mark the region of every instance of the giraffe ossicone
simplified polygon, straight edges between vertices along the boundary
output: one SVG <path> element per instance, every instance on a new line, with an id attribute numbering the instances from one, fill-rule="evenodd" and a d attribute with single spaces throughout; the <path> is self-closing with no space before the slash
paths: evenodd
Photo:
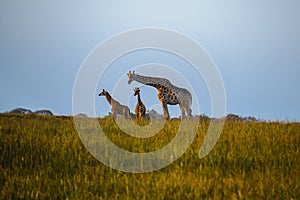
<path id="1" fill-rule="evenodd" d="M 191 108 L 192 102 L 192 95 L 187 89 L 178 87 L 173 85 L 168 79 L 164 78 L 145 76 L 139 75 L 134 72 L 129 71 L 129 73 L 127 73 L 128 79 L 128 84 L 129 84 L 133 81 L 139 82 L 140 83 L 151 86 L 156 88 L 158 92 L 158 97 L 162 105 L 163 110 L 164 112 L 164 116 L 166 119 L 170 119 L 170 117 L 168 109 L 167 104 L 171 105 L 175 105 L 179 104 L 180 110 L 181 118 L 190 117 L 192 116 L 192 112 Z"/>

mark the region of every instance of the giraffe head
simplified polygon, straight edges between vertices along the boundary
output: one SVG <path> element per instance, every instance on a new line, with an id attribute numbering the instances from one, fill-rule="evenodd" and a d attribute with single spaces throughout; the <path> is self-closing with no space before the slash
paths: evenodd
<path id="1" fill-rule="evenodd" d="M 108 92 L 103 89 L 104 90 L 100 93 L 99 94 L 98 96 L 106 96 L 106 95 Z"/>
<path id="2" fill-rule="evenodd" d="M 134 71 L 132 71 L 132 74 L 130 70 L 128 74 L 127 72 L 128 78 L 128 84 L 130 84 L 133 80 L 134 82 L 134 79 L 135 75 L 136 75 Z"/>
<path id="3" fill-rule="evenodd" d="M 133 90 L 134 92 L 134 96 L 138 95 L 140 91 L 141 90 L 137 87 Z"/>

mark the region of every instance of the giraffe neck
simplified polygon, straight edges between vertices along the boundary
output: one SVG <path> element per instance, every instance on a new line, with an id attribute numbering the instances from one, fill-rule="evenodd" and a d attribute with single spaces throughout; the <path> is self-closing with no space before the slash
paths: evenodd
<path id="1" fill-rule="evenodd" d="M 106 96 L 106 99 L 111 106 L 112 100 L 112 98 L 109 93 L 106 93 L 105 98 Z"/>
<path id="2" fill-rule="evenodd" d="M 136 74 L 134 78 L 134 80 L 140 83 L 151 86 L 156 87 L 154 88 L 158 89 L 162 86 L 165 86 L 166 88 L 166 79 L 159 78 L 155 77 L 150 77 L 138 75 Z"/>
<path id="3" fill-rule="evenodd" d="M 137 95 L 138 100 L 138 104 L 141 105 L 142 105 L 142 101 L 141 100 L 139 92 Z"/>

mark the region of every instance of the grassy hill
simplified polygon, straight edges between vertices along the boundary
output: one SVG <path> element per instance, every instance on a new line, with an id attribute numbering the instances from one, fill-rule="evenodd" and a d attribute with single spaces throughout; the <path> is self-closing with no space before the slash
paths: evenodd
<path id="1" fill-rule="evenodd" d="M 201 120 L 198 131 L 193 143 L 180 159 L 167 167 L 157 171 L 148 173 L 132 174 L 115 170 L 106 166 L 93 157 L 82 144 L 74 125 L 72 117 L 5 114 L 0 114 L 0 199 L 17 199 L 21 198 L 36 199 L 166 199 L 300 199 L 300 168 L 300 123 L 260 122 L 247 122 L 231 120 L 226 122 L 220 138 L 212 151 L 202 159 L 198 159 L 198 154 L 209 123 L 209 119 Z M 153 151 L 160 148 L 172 140 L 180 123 L 180 120 L 170 120 L 160 132 L 151 138 L 144 139 L 132 138 L 121 131 L 113 122 L 111 118 L 98 119 L 101 126 L 106 134 L 114 143 L 123 148 L 136 152 L 144 152 Z"/>

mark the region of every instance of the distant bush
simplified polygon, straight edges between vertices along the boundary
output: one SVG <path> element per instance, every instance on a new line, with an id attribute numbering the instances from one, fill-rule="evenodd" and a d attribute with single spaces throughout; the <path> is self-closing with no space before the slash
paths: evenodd
<path id="1" fill-rule="evenodd" d="M 32 113 L 32 111 L 28 109 L 22 108 L 16 108 L 12 110 L 8 113 L 24 114 L 28 114 Z"/>
<path id="2" fill-rule="evenodd" d="M 228 114 L 226 117 L 226 121 L 239 121 L 250 122 L 254 122 L 259 121 L 254 117 L 249 117 L 251 116 L 244 117 L 238 116 L 240 115 L 232 114 Z"/>
<path id="3" fill-rule="evenodd" d="M 49 110 L 38 110 L 34 112 L 34 114 L 45 115 L 53 115 L 53 113 Z"/>
<path id="4" fill-rule="evenodd" d="M 87 114 L 81 113 L 79 113 L 75 116 L 87 117 Z"/>
<path id="5" fill-rule="evenodd" d="M 16 108 L 10 111 L 9 112 L 9 113 L 14 114 L 31 114 L 46 115 L 51 115 L 52 117 L 53 113 L 49 110 L 44 109 L 40 110 L 37 110 L 33 112 L 29 109 L 23 108 Z"/>

